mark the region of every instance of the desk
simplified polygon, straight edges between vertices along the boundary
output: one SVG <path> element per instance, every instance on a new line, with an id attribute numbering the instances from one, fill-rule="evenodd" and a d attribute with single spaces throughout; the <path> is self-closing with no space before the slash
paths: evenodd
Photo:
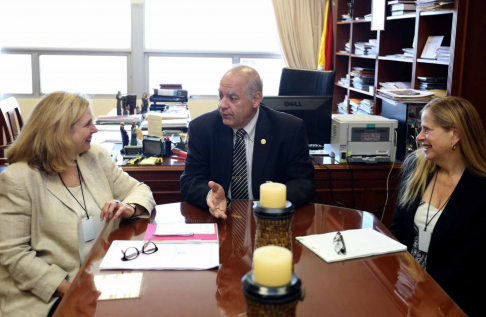
<path id="1" fill-rule="evenodd" d="M 370 227 L 385 234 L 391 235 L 385 226 L 371 213 L 318 204 L 309 204 L 296 210 L 292 224 L 294 271 L 301 279 L 306 291 L 306 298 L 297 305 L 297 316 L 458 316 L 466 316 L 436 283 L 417 263 L 408 252 L 404 252 L 328 264 L 295 240 L 296 236 L 330 232 L 340 230 Z M 228 212 L 228 220 L 217 220 L 220 239 L 220 269 L 200 271 L 143 271 L 144 275 L 140 298 L 134 299 L 102 301 L 97 302 L 93 292 L 93 275 L 116 273 L 121 271 L 99 271 L 99 265 L 111 241 L 115 239 L 134 239 L 141 240 L 149 220 L 112 221 L 108 223 L 59 306 L 55 316 L 213 316 L 243 316 L 247 307 L 241 289 L 241 278 L 251 267 L 255 233 L 255 225 L 251 202 L 234 200 Z M 209 217 L 206 212 L 186 203 L 165 204 L 161 210 L 176 209 L 187 219 L 194 220 Z"/>

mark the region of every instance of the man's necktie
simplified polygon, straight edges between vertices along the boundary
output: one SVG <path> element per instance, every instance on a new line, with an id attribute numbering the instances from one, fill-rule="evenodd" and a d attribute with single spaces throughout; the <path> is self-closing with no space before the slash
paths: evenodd
<path id="1" fill-rule="evenodd" d="M 248 190 L 247 172 L 246 153 L 246 149 L 244 136 L 246 135 L 246 131 L 243 129 L 239 129 L 236 133 L 236 142 L 234 146 L 233 157 L 232 182 L 231 180 L 231 199 L 249 199 Z"/>

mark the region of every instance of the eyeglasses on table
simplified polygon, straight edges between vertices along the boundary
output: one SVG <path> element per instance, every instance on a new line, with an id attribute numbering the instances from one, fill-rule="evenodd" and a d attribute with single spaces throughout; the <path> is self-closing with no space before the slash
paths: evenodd
<path id="1" fill-rule="evenodd" d="M 150 240 L 143 245 L 143 246 L 141 251 L 137 250 L 139 249 L 135 247 L 130 247 L 125 250 L 121 250 L 122 254 L 123 252 L 123 256 L 121 259 L 124 261 L 128 261 L 136 259 L 140 254 L 141 253 L 148 255 L 152 254 L 158 251 L 158 248 L 155 243 Z"/>
<path id="2" fill-rule="evenodd" d="M 338 231 L 333 239 L 333 241 L 335 244 L 335 252 L 338 254 L 344 254 L 346 253 L 346 249 L 343 237 L 343 235 Z"/>

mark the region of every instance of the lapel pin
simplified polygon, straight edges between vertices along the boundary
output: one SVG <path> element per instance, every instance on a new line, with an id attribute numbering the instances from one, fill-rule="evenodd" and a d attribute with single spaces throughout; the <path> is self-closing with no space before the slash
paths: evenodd
<path id="1" fill-rule="evenodd" d="M 262 145 L 266 144 L 266 140 L 265 139 L 261 139 L 261 143 Z"/>

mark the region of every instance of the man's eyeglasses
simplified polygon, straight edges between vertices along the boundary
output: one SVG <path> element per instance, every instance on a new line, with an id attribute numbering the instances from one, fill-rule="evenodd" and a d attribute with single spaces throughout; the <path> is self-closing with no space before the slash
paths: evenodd
<path id="1" fill-rule="evenodd" d="M 344 241 L 342 234 L 338 231 L 333 239 L 333 241 L 335 244 L 335 252 L 338 254 L 344 254 L 346 253 L 346 249 Z"/>
<path id="2" fill-rule="evenodd" d="M 130 247 L 125 250 L 121 250 L 122 254 L 123 252 L 123 256 L 121 259 L 124 261 L 128 261 L 136 259 L 140 254 L 140 252 L 149 255 L 154 253 L 158 251 L 158 248 L 155 243 L 150 240 L 143 245 L 143 246 L 141 251 L 140 251 L 135 247 Z"/>

